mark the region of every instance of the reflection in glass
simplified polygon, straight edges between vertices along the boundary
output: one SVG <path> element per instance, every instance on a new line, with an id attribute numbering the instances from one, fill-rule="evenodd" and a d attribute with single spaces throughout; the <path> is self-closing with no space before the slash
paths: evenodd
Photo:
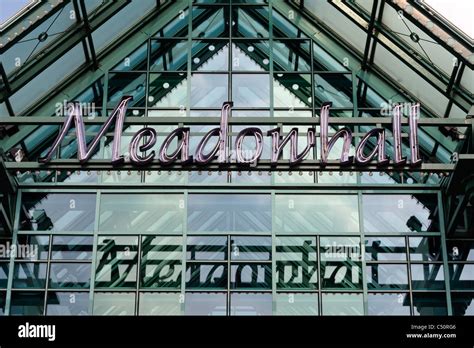
<path id="1" fill-rule="evenodd" d="M 408 294 L 402 293 L 368 293 L 368 315 L 410 315 L 410 298 Z"/>
<path id="2" fill-rule="evenodd" d="M 272 48 L 273 50 L 273 57 L 274 71 L 294 71 L 307 72 L 311 71 L 311 62 L 310 43 L 309 41 L 291 40 L 274 40 Z"/>
<path id="3" fill-rule="evenodd" d="M 48 292 L 46 308 L 46 315 L 89 315 L 89 292 Z"/>
<path id="4" fill-rule="evenodd" d="M 447 252 L 449 261 L 474 261 L 474 240 L 447 240 Z"/>
<path id="5" fill-rule="evenodd" d="M 366 267 L 367 284 L 369 289 L 408 289 L 408 277 L 407 266 L 404 264 L 371 264 Z"/>
<path id="6" fill-rule="evenodd" d="M 365 194 L 363 196 L 364 228 L 366 232 L 415 232 L 436 231 L 438 228 L 437 218 L 435 217 L 434 210 L 437 203 L 436 196 L 427 194 L 420 194 L 416 196 L 403 194 L 393 195 Z"/>
<path id="7" fill-rule="evenodd" d="M 166 231 L 166 233 L 181 232 L 183 228 L 184 200 L 182 194 L 109 194 L 105 193 L 101 195 L 99 231 L 110 231 L 121 234 L 143 232 L 159 232 Z"/>
<path id="8" fill-rule="evenodd" d="M 10 315 L 30 315 L 34 316 L 43 315 L 44 303 L 44 299 L 45 293 L 41 291 L 27 291 L 29 292 L 21 291 L 12 291 L 11 298 L 10 311 Z"/>
<path id="9" fill-rule="evenodd" d="M 147 54 L 148 54 L 147 50 L 148 48 L 146 42 L 137 49 L 130 53 L 121 61 L 110 70 L 118 71 L 147 70 Z"/>
<path id="10" fill-rule="evenodd" d="M 274 101 L 274 106 L 278 108 L 287 108 L 288 112 L 286 116 L 296 116 L 294 109 L 297 108 L 309 108 L 312 106 L 311 83 L 311 76 L 308 74 L 297 74 L 277 73 L 273 75 Z"/>
<path id="11" fill-rule="evenodd" d="M 243 264 L 233 264 L 231 267 L 231 281 L 230 285 L 232 289 L 271 289 L 272 283 L 271 264 L 257 264 L 255 263 L 247 264 L 241 263 Z"/>
<path id="12" fill-rule="evenodd" d="M 232 47 L 232 71 L 269 71 L 270 67 L 269 52 L 270 49 L 268 40 L 249 41 L 247 40 L 239 41 L 241 40 L 234 40 Z"/>
<path id="13" fill-rule="evenodd" d="M 412 288 L 415 290 L 436 290 L 445 289 L 444 273 L 443 269 L 443 265 L 439 264 L 411 264 L 412 282 Z"/>
<path id="14" fill-rule="evenodd" d="M 228 71 L 228 56 L 229 52 L 228 48 L 229 46 L 228 41 L 210 40 L 192 40 L 192 71 Z"/>
<path id="15" fill-rule="evenodd" d="M 231 315 L 241 316 L 264 315 L 272 315 L 272 293 L 231 293 L 231 306 L 230 311 Z"/>
<path id="16" fill-rule="evenodd" d="M 150 40 L 150 71 L 186 71 L 187 67 L 187 61 L 188 57 L 187 50 L 187 41 L 183 40 Z"/>
<path id="17" fill-rule="evenodd" d="M 231 260 L 259 260 L 264 261 L 271 260 L 271 237 L 256 237 L 233 236 L 231 239 Z"/>
<path id="18" fill-rule="evenodd" d="M 94 304 L 93 315 L 134 315 L 135 303 L 135 293 L 125 293 L 100 292 L 96 292 L 94 295 Z"/>
<path id="19" fill-rule="evenodd" d="M 49 248 L 49 236 L 35 235 L 18 235 L 17 245 L 15 255 L 16 259 L 29 260 L 33 261 L 38 260 L 45 260 L 48 258 Z"/>
<path id="20" fill-rule="evenodd" d="M 8 279 L 8 275 L 9 263 L 7 262 L 1 262 L 0 265 L 0 288 L 5 288 L 7 287 Z"/>
<path id="21" fill-rule="evenodd" d="M 56 193 L 52 194 L 36 193 L 25 193 L 22 197 L 22 209 L 20 225 L 20 230 L 47 231 L 92 231 L 94 226 L 95 208 L 96 198 L 95 194 L 88 194 L 76 193 L 72 194 L 66 193 Z"/>
<path id="22" fill-rule="evenodd" d="M 441 242 L 440 237 L 428 237 L 409 237 L 409 243 L 410 257 L 411 261 L 442 261 Z"/>
<path id="23" fill-rule="evenodd" d="M 145 107 L 146 81 L 146 74 L 139 72 L 119 72 L 113 73 L 112 71 L 109 75 L 107 106 L 113 108 L 117 105 L 123 96 L 131 96 L 134 98 L 129 102 L 129 106 L 140 107 Z"/>
<path id="24" fill-rule="evenodd" d="M 227 237 L 217 236 L 211 236 L 207 237 L 199 236 L 188 236 L 186 245 L 187 251 L 187 260 L 227 260 Z"/>
<path id="25" fill-rule="evenodd" d="M 318 315 L 318 298 L 317 294 L 307 293 L 309 294 L 301 293 L 277 293 L 275 300 L 276 304 L 276 308 L 275 315 L 312 315 L 310 316 Z"/>
<path id="26" fill-rule="evenodd" d="M 234 103 L 234 107 L 269 107 L 270 103 L 270 82 L 268 74 L 232 74 L 232 98 Z"/>
<path id="27" fill-rule="evenodd" d="M 6 292 L 0 292 L 0 316 L 6 315 L 5 314 L 5 310 L 6 298 Z"/>
<path id="28" fill-rule="evenodd" d="M 183 109 L 187 103 L 187 85 L 186 72 L 179 72 L 177 73 L 167 72 L 161 73 L 149 73 L 149 87 L 147 103 L 149 108 L 179 108 Z"/>
<path id="29" fill-rule="evenodd" d="M 51 258 L 57 260 L 89 260 L 92 258 L 93 240 L 93 236 L 53 236 L 52 249 L 52 254 Z"/>
<path id="30" fill-rule="evenodd" d="M 40 289 L 45 287 L 46 277 L 47 263 L 30 263 L 22 262 L 20 263 L 15 263 L 14 267 L 13 282 L 13 288 L 36 288 Z"/>
<path id="31" fill-rule="evenodd" d="M 431 316 L 447 316 L 447 310 L 446 293 L 440 293 L 414 292 L 413 297 L 414 315 Z"/>
<path id="32" fill-rule="evenodd" d="M 182 237 L 164 237 L 146 236 L 142 238 L 142 249 L 141 272 L 142 281 L 141 286 L 143 287 L 164 288 L 180 288 L 181 282 L 181 263 L 183 255 L 182 254 Z"/>
<path id="33" fill-rule="evenodd" d="M 354 293 L 322 293 L 322 315 L 364 315 L 363 295 Z"/>
<path id="34" fill-rule="evenodd" d="M 191 76 L 191 107 L 221 107 L 224 101 L 228 100 L 228 74 L 211 74 L 193 73 Z"/>
<path id="35" fill-rule="evenodd" d="M 365 254 L 366 260 L 375 261 L 402 261 L 406 260 L 406 254 L 405 237 L 370 237 L 365 239 Z"/>
<path id="36" fill-rule="evenodd" d="M 332 102 L 334 108 L 352 108 L 353 105 L 352 100 L 352 87 L 351 74 L 337 73 L 321 73 L 314 76 L 315 92 L 315 102 L 318 106 L 327 101 Z"/>
<path id="37" fill-rule="evenodd" d="M 318 276 L 317 267 L 316 237 L 278 237 L 276 240 L 276 265 L 277 289 L 313 289 L 317 287 Z"/>
<path id="38" fill-rule="evenodd" d="M 186 266 L 186 289 L 198 289 L 205 288 L 218 289 L 222 289 L 227 288 L 227 265 L 223 264 L 197 263 L 190 263 L 188 262 Z"/>
<path id="39" fill-rule="evenodd" d="M 460 263 L 456 264 L 449 264 L 449 270 L 451 285 L 451 289 L 456 290 L 470 290 L 474 289 L 474 264 L 465 264 Z"/>
<path id="40" fill-rule="evenodd" d="M 474 292 L 452 292 L 451 295 L 452 305 L 453 311 L 453 315 L 458 316 L 474 316 Z"/>
<path id="41" fill-rule="evenodd" d="M 114 288 L 115 287 L 135 287 L 136 285 L 138 238 L 136 237 L 99 237 L 98 244 L 96 272 L 96 281 L 95 285 L 97 288 L 104 287 Z"/>
<path id="42" fill-rule="evenodd" d="M 173 293 L 153 292 L 148 293 L 140 293 L 139 306 L 139 315 L 181 315 L 180 293 Z"/>
<path id="43" fill-rule="evenodd" d="M 271 231 L 271 196 L 268 194 L 190 194 L 188 197 L 188 231 L 197 232 L 211 231 L 218 232 L 260 232 Z"/>
<path id="44" fill-rule="evenodd" d="M 192 292 L 188 292 L 185 296 L 185 315 L 209 315 L 222 316 L 226 315 L 227 311 L 227 295 L 224 293 L 208 293 Z"/>
<path id="45" fill-rule="evenodd" d="M 236 37 L 257 38 L 265 38 L 269 36 L 269 11 L 268 7 L 240 7 L 234 6 L 232 15 L 233 21 L 232 32 L 232 36 Z"/>
<path id="46" fill-rule="evenodd" d="M 204 7 L 192 6 L 192 37 L 206 38 L 227 37 L 229 36 L 229 14 L 228 7 Z"/>
<path id="47" fill-rule="evenodd" d="M 275 197 L 275 229 L 277 233 L 294 233 L 309 232 L 313 233 L 322 232 L 359 232 L 358 208 L 357 195 L 326 195 L 302 194 L 298 195 L 278 194 Z"/>
<path id="48" fill-rule="evenodd" d="M 91 267 L 91 263 L 51 263 L 50 271 L 49 278 L 50 276 L 49 285 L 50 288 L 88 288 L 90 284 Z"/>

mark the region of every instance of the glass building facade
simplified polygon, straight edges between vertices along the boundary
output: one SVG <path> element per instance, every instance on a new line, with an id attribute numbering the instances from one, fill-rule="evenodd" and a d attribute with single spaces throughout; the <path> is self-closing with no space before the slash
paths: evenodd
<path id="1" fill-rule="evenodd" d="M 415 14 L 426 9 L 398 1 L 204 1 L 48 1 L 30 8 L 25 20 L 47 5 L 54 9 L 14 44 L 2 43 L 2 103 L 0 107 L 0 125 L 13 123 L 13 129 L 4 126 L 0 146 L 4 152 L 2 160 L 2 217 L 0 264 L 0 315 L 311 315 L 472 315 L 474 311 L 474 238 L 472 206 L 472 122 L 468 117 L 473 103 L 472 52 L 459 51 L 464 39 L 447 23 L 432 22 L 453 35 L 454 44 L 432 43 L 426 49 L 400 34 L 400 21 L 407 21 L 417 35 L 431 38 Z M 390 104 L 421 102 L 421 121 L 418 133 L 423 164 L 419 169 L 404 167 L 342 167 L 338 169 L 279 168 L 140 168 L 111 166 L 113 129 L 102 138 L 89 163 L 79 164 L 74 129 L 62 140 L 50 166 L 34 165 L 52 145 L 60 129 L 66 100 L 81 102 L 86 119 L 86 138 L 89 143 L 124 95 L 134 96 L 126 112 L 121 151 L 129 163 L 129 142 L 137 131 L 149 126 L 156 131 L 159 144 L 175 127 L 190 127 L 190 153 L 194 153 L 201 138 L 219 123 L 223 101 L 233 101 L 229 124 L 230 162 L 235 162 L 235 138 L 249 123 L 267 131 L 280 126 L 283 136 L 296 126 L 301 132 L 297 142 L 306 147 L 306 130 L 321 111 L 322 102 L 332 102 L 331 116 L 346 119 L 353 134 L 351 156 L 360 140 L 371 127 L 366 119 L 389 117 Z M 270 160 L 271 141 L 265 137 L 261 160 Z M 306 159 L 317 161 L 320 151 L 318 127 L 316 145 Z M 394 137 L 387 128 L 387 154 L 392 157 Z M 339 141 L 329 155 L 332 161 L 339 158 L 342 145 Z M 402 154 L 409 155 L 408 136 L 403 136 Z M 87 29 L 75 43 L 73 36 L 78 26 Z M 291 151 L 286 146 L 281 160 L 288 160 Z M 25 47 L 38 38 L 38 47 Z M 251 152 L 254 145 L 250 142 L 243 147 Z M 20 56 L 21 66 L 15 66 L 15 58 Z"/>

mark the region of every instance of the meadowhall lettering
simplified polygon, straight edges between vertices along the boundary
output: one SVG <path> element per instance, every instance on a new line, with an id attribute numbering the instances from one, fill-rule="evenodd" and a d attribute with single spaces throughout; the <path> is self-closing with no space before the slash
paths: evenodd
<path id="1" fill-rule="evenodd" d="M 224 102 L 221 111 L 220 127 L 212 128 L 200 141 L 193 157 L 190 153 L 190 129 L 186 127 L 177 128 L 167 135 L 158 152 L 158 158 L 161 165 L 168 165 L 175 162 L 185 165 L 191 163 L 204 165 L 216 159 L 220 164 L 229 163 L 228 124 L 229 113 L 233 102 Z M 344 165 L 367 165 L 375 159 L 379 166 L 387 165 L 390 161 L 385 151 L 386 137 L 384 128 L 374 128 L 367 132 L 361 139 L 355 150 L 355 156 L 349 156 L 353 135 L 348 127 L 340 128 L 329 140 L 329 116 L 331 104 L 327 102 L 322 105 L 319 119 L 320 131 L 320 159 L 321 165 L 327 164 L 329 155 L 335 143 L 341 138 L 343 143 L 339 164 Z M 127 106 L 132 97 L 124 96 L 103 125 L 90 144 L 86 144 L 84 120 L 79 103 L 69 103 L 65 120 L 58 136 L 45 156 L 38 160 L 42 163 L 49 162 L 74 122 L 78 147 L 78 158 L 81 163 L 87 162 L 94 152 L 101 138 L 115 121 L 111 163 L 118 165 L 125 161 L 124 156 L 120 153 L 123 127 Z M 419 118 L 420 104 L 415 104 L 410 107 L 409 118 L 409 144 L 411 157 L 409 162 L 402 155 L 401 129 L 402 105 L 395 105 L 392 111 L 392 130 L 394 145 L 392 164 L 397 165 L 409 164 L 416 167 L 421 164 L 417 132 L 417 119 Z M 284 138 L 280 128 L 271 129 L 266 134 L 271 138 L 271 164 L 275 166 L 282 157 L 283 149 L 289 142 L 290 150 L 289 165 L 296 165 L 302 161 L 316 144 L 316 128 L 307 129 L 307 143 L 304 149 L 298 150 L 298 128 L 292 128 Z M 236 163 L 245 165 L 258 164 L 263 148 L 264 136 L 261 128 L 249 127 L 240 131 L 235 140 Z M 138 166 L 143 166 L 152 162 L 157 157 L 154 150 L 143 156 L 143 152 L 150 150 L 156 145 L 157 137 L 156 131 L 152 128 L 145 127 L 134 134 L 129 145 L 130 162 Z M 250 156 L 244 154 L 243 144 L 245 137 L 252 137 L 255 143 L 255 149 Z M 366 147 L 371 137 L 376 139 L 375 146 L 367 152 Z M 206 149 L 212 138 L 217 138 L 215 145 L 206 153 Z M 178 143 L 176 149 L 170 154 L 170 148 L 175 139 Z"/>

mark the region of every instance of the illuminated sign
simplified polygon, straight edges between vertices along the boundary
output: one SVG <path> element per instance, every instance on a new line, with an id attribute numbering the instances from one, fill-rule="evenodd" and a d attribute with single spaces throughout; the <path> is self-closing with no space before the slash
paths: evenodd
<path id="1" fill-rule="evenodd" d="M 220 126 L 212 129 L 200 140 L 193 157 L 190 153 L 190 129 L 186 127 L 177 128 L 167 135 L 160 147 L 158 153 L 159 162 L 164 166 L 175 162 L 184 165 L 194 163 L 204 165 L 212 161 L 223 164 L 230 163 L 228 137 L 228 120 L 232 102 L 225 102 L 221 108 Z M 384 128 L 374 128 L 367 132 L 360 140 L 355 149 L 355 157 L 349 154 L 353 136 L 352 131 L 347 127 L 342 128 L 329 138 L 329 116 L 331 103 L 323 103 L 319 119 L 320 162 L 323 166 L 328 163 L 329 153 L 340 138 L 343 142 L 339 163 L 343 165 L 357 164 L 363 166 L 375 161 L 380 167 L 389 164 L 390 160 L 385 151 L 386 137 Z M 125 115 L 128 104 L 132 97 L 123 97 L 89 145 L 86 144 L 84 121 L 79 103 L 69 103 L 66 118 L 58 136 L 45 156 L 38 160 L 42 163 L 48 163 L 74 122 L 78 147 L 77 156 L 81 163 L 87 162 L 97 147 L 101 138 L 115 121 L 111 163 L 118 165 L 126 160 L 120 152 Z M 413 166 L 421 165 L 417 132 L 417 121 L 420 110 L 419 104 L 410 106 L 409 121 L 409 136 L 410 160 L 402 156 L 402 133 L 401 129 L 402 117 L 401 105 L 395 106 L 392 111 L 392 130 L 394 145 L 392 163 L 396 165 L 409 164 Z M 298 149 L 298 128 L 293 128 L 284 137 L 279 127 L 266 132 L 271 142 L 271 164 L 276 165 L 281 158 L 284 147 L 289 144 L 290 150 L 289 165 L 293 166 L 303 161 L 316 143 L 317 135 L 315 127 L 308 129 L 306 133 L 307 142 L 304 149 Z M 257 165 L 263 151 L 264 135 L 262 130 L 256 127 L 248 127 L 240 131 L 235 140 L 235 163 L 245 165 Z M 154 148 L 157 141 L 156 129 L 146 127 L 135 133 L 129 145 L 130 162 L 138 166 L 144 166 L 152 162 L 157 156 Z M 246 138 L 253 139 L 255 149 L 249 157 L 243 150 L 243 143 Z M 371 137 L 376 140 L 370 149 L 368 144 Z M 177 147 L 170 152 L 171 145 L 177 139 Z M 216 142 L 206 153 L 212 141 Z M 144 155 L 145 150 L 149 153 Z"/>

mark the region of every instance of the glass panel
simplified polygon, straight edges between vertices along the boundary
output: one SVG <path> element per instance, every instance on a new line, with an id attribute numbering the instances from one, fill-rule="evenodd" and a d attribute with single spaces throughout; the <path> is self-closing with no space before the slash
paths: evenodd
<path id="1" fill-rule="evenodd" d="M 474 289 L 474 264 L 449 264 L 449 270 L 451 285 L 451 289 L 456 290 L 470 290 Z"/>
<path id="2" fill-rule="evenodd" d="M 274 40 L 272 49 L 273 57 L 274 71 L 302 71 L 307 72 L 311 71 L 311 62 L 310 43 L 309 41 L 291 40 Z"/>
<path id="3" fill-rule="evenodd" d="M 129 102 L 129 106 L 141 107 L 145 107 L 146 79 L 146 73 L 124 72 L 112 73 L 114 72 L 108 74 L 109 79 L 108 86 L 108 92 L 107 107 L 114 108 L 119 102 L 123 96 L 132 96 L 133 100 Z"/>
<path id="4" fill-rule="evenodd" d="M 95 288 L 106 287 L 135 287 L 137 275 L 138 241 L 138 237 L 99 237 L 98 244 Z"/>
<path id="5" fill-rule="evenodd" d="M 291 293 L 278 293 L 275 300 L 276 306 L 275 315 L 312 315 L 310 316 L 318 315 L 318 298 L 317 294 Z"/>
<path id="6" fill-rule="evenodd" d="M 421 293 L 413 293 L 413 297 L 414 315 L 431 316 L 446 316 L 447 312 L 446 293 L 429 293 L 423 292 Z"/>
<path id="7" fill-rule="evenodd" d="M 439 237 L 409 237 L 409 243 L 410 257 L 411 261 L 442 261 L 441 240 Z"/>
<path id="8" fill-rule="evenodd" d="M 324 232 L 359 232 L 358 206 L 357 195 L 289 195 L 277 194 L 275 197 L 275 229 L 277 233 L 294 233 L 309 232 L 313 233 Z"/>
<path id="9" fill-rule="evenodd" d="M 202 38 L 229 37 L 229 12 L 227 7 L 204 7 L 192 6 L 192 36 Z"/>
<path id="10" fill-rule="evenodd" d="M 270 48 L 268 40 L 251 41 L 247 40 L 243 41 L 239 40 L 234 40 L 232 47 L 232 71 L 269 71 L 270 67 L 269 52 Z"/>
<path id="11" fill-rule="evenodd" d="M 326 73 L 315 74 L 314 80 L 315 88 L 315 105 L 319 106 L 324 102 L 328 101 L 333 103 L 333 108 L 352 108 L 353 104 L 352 99 L 352 87 L 351 74 Z"/>
<path id="12" fill-rule="evenodd" d="M 48 292 L 46 314 L 49 315 L 89 315 L 88 307 L 89 307 L 89 292 Z"/>
<path id="13" fill-rule="evenodd" d="M 44 303 L 44 299 L 45 293 L 41 291 L 32 292 L 18 291 L 12 291 L 11 297 L 10 314 L 13 315 L 30 315 L 34 316 L 43 315 Z"/>
<path id="14" fill-rule="evenodd" d="M 340 293 L 322 293 L 322 315 L 364 315 L 363 295 L 362 294 Z"/>
<path id="15" fill-rule="evenodd" d="M 204 288 L 217 289 L 227 289 L 227 264 L 195 263 L 187 263 L 186 268 L 186 289 L 200 289 Z"/>
<path id="16" fill-rule="evenodd" d="M 124 59 L 111 69 L 112 70 L 126 71 L 139 70 L 147 70 L 148 47 L 146 43 L 131 53 L 127 55 Z"/>
<path id="17" fill-rule="evenodd" d="M 447 240 L 447 245 L 448 261 L 474 261 L 474 240 Z"/>
<path id="18" fill-rule="evenodd" d="M 90 284 L 91 268 L 91 263 L 51 263 L 50 273 L 49 288 L 88 288 Z"/>
<path id="19" fill-rule="evenodd" d="M 22 259 L 34 261 L 35 260 L 44 260 L 48 258 L 49 248 L 49 236 L 33 235 L 18 235 L 17 248 L 15 255 L 17 259 Z"/>
<path id="20" fill-rule="evenodd" d="M 228 71 L 229 49 L 228 41 L 208 40 L 192 40 L 192 71 Z"/>
<path id="21" fill-rule="evenodd" d="M 230 311 L 231 315 L 243 316 L 260 315 L 272 315 L 272 297 L 271 293 L 231 293 L 231 307 Z"/>
<path id="22" fill-rule="evenodd" d="M 368 315 L 410 315 L 410 298 L 407 294 L 401 293 L 398 294 L 394 293 L 380 293 L 376 294 L 370 293 L 368 295 Z"/>
<path id="23" fill-rule="evenodd" d="M 94 226 L 96 198 L 95 194 L 83 194 L 78 193 L 70 194 L 56 193 L 52 194 L 38 193 L 25 193 L 22 198 L 22 203 L 23 207 L 20 225 L 20 230 L 47 231 L 92 231 Z"/>
<path id="24" fill-rule="evenodd" d="M 139 315 L 181 315 L 180 293 L 156 293 L 140 293 L 139 308 Z"/>
<path id="25" fill-rule="evenodd" d="M 407 260 L 406 253 L 405 237 L 371 237 L 365 239 L 365 254 L 366 260 L 375 261 L 403 261 Z"/>
<path id="26" fill-rule="evenodd" d="M 187 71 L 187 66 L 188 55 L 187 48 L 187 40 L 150 40 L 150 71 Z"/>
<path id="27" fill-rule="evenodd" d="M 415 290 L 428 290 L 445 289 L 445 285 L 444 276 L 443 266 L 439 264 L 411 264 L 412 282 L 412 288 Z"/>
<path id="28" fill-rule="evenodd" d="M 271 264 L 260 264 L 252 263 L 250 264 L 233 264 L 231 267 L 231 283 L 230 285 L 232 289 L 271 289 L 272 285 L 272 279 Z"/>
<path id="29" fill-rule="evenodd" d="M 371 264 L 366 267 L 367 284 L 369 289 L 408 289 L 408 276 L 407 265 L 403 264 Z"/>
<path id="30" fill-rule="evenodd" d="M 185 72 L 174 73 L 168 72 L 162 73 L 150 73 L 149 78 L 149 87 L 147 104 L 149 108 L 167 108 L 165 107 L 185 109 L 185 105 L 187 105 L 187 76 Z"/>
<path id="31" fill-rule="evenodd" d="M 228 74 L 209 74 L 193 73 L 191 76 L 191 107 L 221 107 L 224 101 L 228 100 Z"/>
<path id="32" fill-rule="evenodd" d="M 187 242 L 186 246 L 187 250 L 187 260 L 227 260 L 227 237 L 211 236 L 213 237 L 197 237 L 191 236 L 187 238 Z"/>
<path id="33" fill-rule="evenodd" d="M 321 270 L 322 286 L 325 289 L 362 289 L 362 281 L 361 262 L 362 258 L 360 244 L 360 238 L 354 237 L 320 237 Z"/>
<path id="34" fill-rule="evenodd" d="M 437 203 L 436 196 L 430 195 L 417 195 L 416 197 L 412 195 L 363 195 L 364 227 L 366 232 L 413 232 L 436 231 L 439 229 L 434 212 L 434 209 Z"/>
<path id="35" fill-rule="evenodd" d="M 0 316 L 6 315 L 5 314 L 6 296 L 6 292 L 0 292 Z"/>
<path id="36" fill-rule="evenodd" d="M 269 36 L 269 12 L 268 7 L 234 7 L 232 15 L 233 23 L 232 32 L 232 36 L 237 37 L 260 38 L 265 38 Z"/>
<path id="37" fill-rule="evenodd" d="M 197 232 L 211 231 L 216 232 L 258 232 L 271 231 L 271 196 L 267 194 L 191 194 L 188 197 L 188 231 Z"/>
<path id="38" fill-rule="evenodd" d="M 93 315 L 134 315 L 135 303 L 135 293 L 116 293 L 106 292 L 102 293 L 100 292 L 94 294 L 94 304 Z"/>
<path id="39" fill-rule="evenodd" d="M 9 263 L 7 262 L 1 262 L 0 265 L 0 288 L 6 288 L 8 283 L 8 277 Z"/>
<path id="40" fill-rule="evenodd" d="M 51 259 L 60 260 L 92 260 L 93 240 L 93 236 L 53 236 L 52 251 Z"/>
<path id="41" fill-rule="evenodd" d="M 231 239 L 231 260 L 260 260 L 262 261 L 271 260 L 271 237 L 240 237 L 233 236 Z"/>
<path id="42" fill-rule="evenodd" d="M 183 255 L 182 254 L 182 237 L 163 237 L 147 236 L 142 238 L 142 247 L 141 278 L 142 276 L 141 286 L 148 288 L 175 288 L 179 289 L 181 284 L 181 263 Z"/>
<path id="43" fill-rule="evenodd" d="M 227 295 L 224 293 L 202 293 L 186 293 L 185 300 L 185 315 L 226 315 L 227 301 Z"/>
<path id="44" fill-rule="evenodd" d="M 274 106 L 281 108 L 288 108 L 287 116 L 297 116 L 295 113 L 294 108 L 307 108 L 312 106 L 311 85 L 311 76 L 308 74 L 295 74 L 277 73 L 273 75 L 274 99 Z"/>
<path id="45" fill-rule="evenodd" d="M 14 269 L 13 280 L 13 288 L 44 288 L 46 283 L 46 277 L 47 263 L 30 263 L 22 262 L 20 263 L 15 263 Z"/>
<path id="46" fill-rule="evenodd" d="M 452 292 L 451 294 L 453 313 L 453 315 L 458 316 L 470 316 L 474 315 L 474 293 L 470 292 L 462 293 Z"/>
<path id="47" fill-rule="evenodd" d="M 120 233 L 157 232 L 171 233 L 182 232 L 183 226 L 184 202 L 183 195 L 179 194 L 102 194 L 100 208 L 100 218 L 99 231 L 111 231 Z"/>
<path id="48" fill-rule="evenodd" d="M 313 289 L 317 287 L 318 276 L 317 267 L 317 262 L 316 237 L 280 237 L 276 239 L 276 265 L 277 289 Z"/>
<path id="49" fill-rule="evenodd" d="M 270 82 L 268 74 L 232 74 L 232 98 L 234 103 L 234 107 L 270 107 Z"/>

